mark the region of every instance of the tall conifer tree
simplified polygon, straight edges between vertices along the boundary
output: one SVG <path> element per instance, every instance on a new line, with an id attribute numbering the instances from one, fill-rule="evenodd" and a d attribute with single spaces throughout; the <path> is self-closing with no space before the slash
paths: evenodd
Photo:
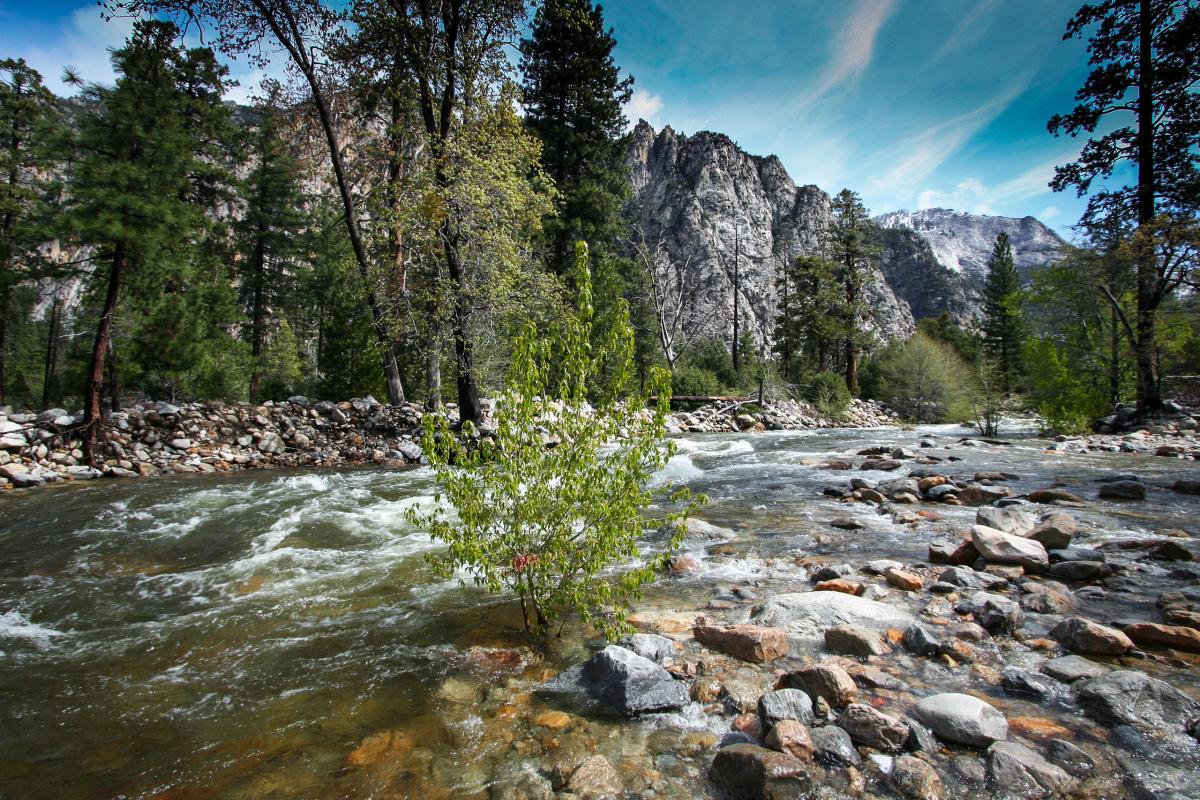
<path id="1" fill-rule="evenodd" d="M 984 332 L 986 353 L 995 361 L 1005 391 L 1012 391 L 1019 382 L 1022 369 L 1021 358 L 1024 336 L 1023 324 L 1019 302 L 1020 284 L 1008 235 L 1002 231 L 997 237 L 991 256 L 984 295 L 985 305 Z"/>

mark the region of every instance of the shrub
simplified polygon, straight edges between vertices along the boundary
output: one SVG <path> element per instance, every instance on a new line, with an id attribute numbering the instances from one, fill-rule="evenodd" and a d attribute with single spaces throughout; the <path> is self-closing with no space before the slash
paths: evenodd
<path id="1" fill-rule="evenodd" d="M 842 376 L 835 373 L 826 371 L 818 373 L 807 382 L 804 388 L 804 398 L 823 414 L 836 419 L 844 416 L 850 404 L 852 397 Z"/>
<path id="2" fill-rule="evenodd" d="M 905 342 L 891 345 L 883 351 L 874 367 L 876 397 L 908 419 L 917 422 L 942 422 L 950 418 L 952 412 L 961 413 L 961 404 L 970 380 L 970 371 L 950 347 L 918 332 Z"/>
<path id="3" fill-rule="evenodd" d="M 446 577 L 467 569 L 477 584 L 494 592 L 509 590 L 519 595 L 526 629 L 543 633 L 552 621 L 574 610 L 611 637 L 626 629 L 625 608 L 681 541 L 684 520 L 696 502 L 684 489 L 669 495 L 669 487 L 650 488 L 650 479 L 674 453 L 674 444 L 664 439 L 670 394 L 669 373 L 653 368 L 643 396 L 624 396 L 633 379 L 633 335 L 624 301 L 617 302 L 605 342 L 590 344 L 593 311 L 585 244 L 577 245 L 579 315 L 545 336 L 530 322 L 517 339 L 505 387 L 497 399 L 495 436 L 476 440 L 475 428 L 465 424 L 461 439 L 453 433 L 445 416 L 426 414 L 424 446 L 441 488 L 435 508 L 427 513 L 411 508 L 406 517 L 448 545 L 447 552 L 430 557 L 438 573 Z M 675 527 L 664 552 L 643 559 L 638 542 L 647 526 L 646 509 L 664 493 L 680 506 L 666 517 Z M 593 386 L 602 369 L 611 379 L 603 385 Z M 649 394 L 658 394 L 658 403 L 646 408 Z M 588 406 L 589 388 L 597 407 Z"/>
<path id="4" fill-rule="evenodd" d="M 1038 411 L 1052 429 L 1063 434 L 1090 432 L 1092 421 L 1106 413 L 1108 404 L 1103 392 L 1089 386 L 1070 368 L 1058 346 L 1048 338 L 1030 338 L 1025 345 L 1025 362 L 1028 373 L 1030 405 Z"/>
<path id="5" fill-rule="evenodd" d="M 715 374 L 701 367 L 689 364 L 685 365 L 676 367 L 672 375 L 672 394 L 679 396 L 692 395 L 707 396 L 723 394 L 723 387 Z"/>

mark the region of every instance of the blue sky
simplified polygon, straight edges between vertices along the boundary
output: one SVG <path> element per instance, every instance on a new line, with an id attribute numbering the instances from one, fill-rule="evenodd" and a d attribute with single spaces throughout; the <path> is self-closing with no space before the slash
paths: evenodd
<path id="1" fill-rule="evenodd" d="M 628 114 L 687 134 L 709 129 L 727 134 L 752 154 L 778 154 L 797 183 L 814 183 L 830 192 L 847 186 L 859 192 L 873 213 L 935 206 L 1014 216 L 1034 215 L 1064 232 L 1077 221 L 1084 203 L 1071 192 L 1054 194 L 1046 186 L 1054 166 L 1076 155 L 1080 141 L 1050 137 L 1044 126 L 1051 114 L 1067 110 L 1086 72 L 1085 43 L 1061 40 L 1063 28 L 1081 0 L 755 0 L 741 4 L 720 0 L 611 0 L 604 4 L 606 18 L 616 31 L 618 63 L 637 80 Z M 0 55 L 25 57 L 56 89 L 63 64 L 74 64 L 88 80 L 109 80 L 106 48 L 120 45 L 129 30 L 129 21 L 102 22 L 95 3 L 76 0 L 0 0 Z M 239 99 L 249 95 L 259 77 L 234 64 Z"/>

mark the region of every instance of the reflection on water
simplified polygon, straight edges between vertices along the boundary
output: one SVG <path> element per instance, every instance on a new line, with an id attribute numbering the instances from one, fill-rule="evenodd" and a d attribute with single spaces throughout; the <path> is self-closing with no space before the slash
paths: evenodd
<path id="1" fill-rule="evenodd" d="M 633 786 L 673 780 L 681 797 L 698 795 L 716 731 L 727 723 L 693 708 L 633 726 L 552 714 L 529 691 L 540 680 L 583 657 L 591 644 L 574 631 L 548 645 L 524 640 L 515 604 L 433 576 L 422 555 L 437 545 L 404 521 L 405 508 L 432 500 L 431 472 L 354 470 L 198 476 L 54 487 L 0 497 L 0 797 L 394 797 L 485 796 L 489 785 L 535 780 L 531 764 L 544 754 L 572 748 L 608 753 Z M 912 446 L 926 434 L 952 444 L 963 432 L 943 428 L 912 431 L 822 431 L 686 437 L 661 476 L 710 495 L 704 517 L 738 532 L 735 540 L 715 549 L 710 542 L 688 543 L 701 565 L 697 573 L 651 587 L 645 603 L 678 609 L 700 608 L 723 587 L 748 584 L 761 596 L 795 587 L 803 577 L 795 556 L 921 558 L 935 533 L 961 528 L 973 512 L 944 508 L 944 520 L 914 530 L 860 507 L 867 528 L 847 534 L 824 524 L 848 509 L 819 496 L 820 487 L 847 477 L 817 468 L 825 457 L 880 443 Z M 974 469 L 1018 472 L 1018 492 L 1059 481 L 1086 485 L 1108 471 L 1137 471 L 1149 480 L 1183 477 L 1178 461 L 1124 455 L 1060 457 L 1043 453 L 1044 443 L 1026 438 L 1012 447 L 959 451 Z M 1193 523 L 1184 501 L 1163 491 L 1133 513 L 1093 515 L 1112 534 Z"/>

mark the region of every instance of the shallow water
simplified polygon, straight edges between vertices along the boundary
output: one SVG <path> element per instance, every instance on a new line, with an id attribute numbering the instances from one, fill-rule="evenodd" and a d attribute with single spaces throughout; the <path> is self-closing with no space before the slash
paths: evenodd
<path id="1" fill-rule="evenodd" d="M 487 796 L 488 787 L 514 783 L 554 749 L 577 747 L 606 753 L 616 765 L 656 751 L 656 729 L 679 737 L 725 730 L 729 720 L 703 714 L 699 707 L 634 724 L 579 720 L 562 732 L 530 721 L 551 707 L 528 695 L 539 680 L 584 657 L 592 641 L 573 631 L 547 649 L 524 640 L 515 604 L 433 576 L 422 555 L 437 546 L 403 520 L 406 507 L 432 501 L 432 473 L 419 469 L 239 473 L 49 487 L 0 498 L 0 797 L 390 797 Z M 687 544 L 702 566 L 697 573 L 651 586 L 646 606 L 698 610 L 729 585 L 750 586 L 759 597 L 807 585 L 798 555 L 859 562 L 876 556 L 921 561 L 929 542 L 970 522 L 975 511 L 937 506 L 947 520 L 916 528 L 897 525 L 866 507 L 848 507 L 819 496 L 821 487 L 871 473 L 828 472 L 815 466 L 827 457 L 882 443 L 914 447 L 923 435 L 951 445 L 967 432 L 946 426 L 916 430 L 801 431 L 683 437 L 663 476 L 711 496 L 703 517 L 739 531 L 731 546 L 714 555 L 705 541 Z M 1012 447 L 954 448 L 964 475 L 980 470 L 1015 471 L 1014 491 L 1026 491 L 1060 480 L 1091 501 L 1097 477 L 1134 471 L 1150 482 L 1200 477 L 1200 464 L 1146 456 L 1046 454 L 1044 441 L 1020 437 Z M 1125 506 L 1097 501 L 1079 516 L 1098 527 L 1091 541 L 1195 524 L 1195 500 L 1153 487 L 1148 502 Z M 658 754 L 637 780 L 673 779 L 681 797 L 704 794 L 703 767 L 712 756 L 701 737 L 693 760 Z M 1110 602 L 1112 616 L 1145 614 L 1156 593 L 1151 585 Z M 836 532 L 825 523 L 848 512 L 862 515 L 866 529 Z"/>

